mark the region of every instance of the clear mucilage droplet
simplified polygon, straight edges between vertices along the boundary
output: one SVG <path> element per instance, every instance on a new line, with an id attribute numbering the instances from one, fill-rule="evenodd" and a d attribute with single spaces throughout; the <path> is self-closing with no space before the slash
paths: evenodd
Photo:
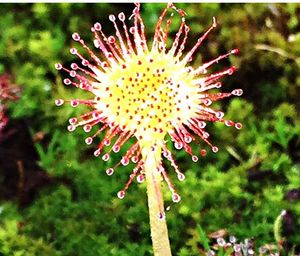
<path id="1" fill-rule="evenodd" d="M 160 212 L 158 215 L 158 219 L 161 220 L 165 220 L 166 216 L 165 212 Z"/>

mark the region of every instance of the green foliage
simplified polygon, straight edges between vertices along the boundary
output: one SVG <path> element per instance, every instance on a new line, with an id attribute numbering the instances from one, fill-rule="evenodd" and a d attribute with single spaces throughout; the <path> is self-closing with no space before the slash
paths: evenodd
<path id="1" fill-rule="evenodd" d="M 293 216 L 294 229 L 288 230 L 286 222 L 282 218 L 280 236 L 297 248 L 300 244 L 300 198 L 288 199 L 288 192 L 300 188 L 299 148 L 300 143 L 299 96 L 300 78 L 299 74 L 300 58 L 299 5 L 295 4 L 218 4 L 180 3 L 178 7 L 186 10 L 187 22 L 191 28 L 187 49 L 193 46 L 199 36 L 211 23 L 214 15 L 220 25 L 199 51 L 195 64 L 208 60 L 233 48 L 240 48 L 240 56 L 220 62 L 216 68 L 223 69 L 231 63 L 240 69 L 235 75 L 224 79 L 224 91 L 242 87 L 245 96 L 214 105 L 226 110 L 226 118 L 241 122 L 244 128 L 240 131 L 226 127 L 220 123 L 207 126 L 212 140 L 221 150 L 216 154 L 210 152 L 195 165 L 182 150 L 175 153 L 180 169 L 185 171 L 186 178 L 184 182 L 179 182 L 171 170 L 170 175 L 183 202 L 173 205 L 168 189 L 164 183 L 165 205 L 170 207 L 167 217 L 173 255 L 186 256 L 199 255 L 199 242 L 206 250 L 210 244 L 205 234 L 224 229 L 242 239 L 254 237 L 258 246 L 274 242 L 273 225 L 283 209 Z M 17 202 L 7 203 L 5 199 L 1 202 L 0 239 L 0 255 L 11 255 L 152 255 L 145 186 L 135 183 L 131 186 L 125 199 L 121 201 L 116 198 L 116 194 L 124 185 L 133 166 L 118 168 L 112 178 L 105 175 L 105 170 L 119 160 L 126 147 L 118 154 L 113 154 L 109 162 L 94 158 L 92 152 L 96 145 L 87 146 L 84 142 L 84 132 L 79 130 L 71 134 L 66 129 L 68 118 L 84 112 L 84 108 L 75 109 L 65 106 L 57 109 L 54 105 L 54 98 L 88 98 L 86 93 L 62 85 L 62 79 L 53 66 L 58 60 L 68 64 L 73 61 L 73 56 L 69 54 L 69 49 L 73 44 L 71 37 L 72 32 L 79 32 L 88 44 L 92 45 L 91 25 L 98 20 L 102 23 L 107 34 L 115 33 L 113 27 L 108 20 L 108 14 L 123 11 L 130 16 L 133 4 L 73 4 L 69 3 L 55 4 L 36 3 L 32 4 L 0 4 L 0 73 L 11 72 L 16 83 L 22 85 L 22 96 L 19 101 L 9 104 L 10 117 L 17 119 L 26 119 L 33 137 L 39 130 L 45 134 L 45 139 L 34 144 L 39 157 L 38 164 L 55 181 L 44 186 L 26 208 L 16 208 Z M 164 4 L 142 4 L 142 12 L 150 41 L 159 14 Z M 170 27 L 170 34 L 174 36 L 181 19 L 177 18 Z M 195 152 L 199 151 L 199 146 L 194 146 Z M 206 145 L 201 144 L 202 148 L 208 149 Z"/>
<path id="2" fill-rule="evenodd" d="M 46 243 L 42 238 L 34 239 L 30 236 L 26 235 L 22 230 L 22 226 L 27 224 L 20 221 L 21 218 L 15 207 L 10 204 L 5 204 L 1 206 L 0 212 L 1 216 L 0 229 L 0 254 L 4 256 L 32 256 L 37 255 L 54 256 L 58 256 L 63 255 L 52 247 L 51 243 Z"/>
<path id="3" fill-rule="evenodd" d="M 210 249 L 209 243 L 209 239 L 207 237 L 205 233 L 201 227 L 200 225 L 197 225 L 199 235 L 200 241 L 200 242 L 203 246 L 205 250 L 205 251 L 209 251 Z"/>

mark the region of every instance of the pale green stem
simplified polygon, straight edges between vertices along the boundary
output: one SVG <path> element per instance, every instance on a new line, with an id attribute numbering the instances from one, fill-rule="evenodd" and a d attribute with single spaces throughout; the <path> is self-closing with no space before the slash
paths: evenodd
<path id="1" fill-rule="evenodd" d="M 280 242 L 282 239 L 282 223 L 284 216 L 285 214 L 286 216 L 286 210 L 283 210 L 280 214 L 276 219 L 274 223 L 274 227 L 273 228 L 274 232 L 274 236 L 277 243 L 281 243 Z"/>
<path id="2" fill-rule="evenodd" d="M 161 191 L 161 175 L 157 172 L 158 163 L 161 157 L 161 149 L 157 149 L 154 151 L 148 148 L 144 148 L 142 151 L 144 162 L 144 169 L 146 177 L 148 202 L 150 222 L 151 235 L 153 247 L 154 255 L 157 256 L 171 256 L 171 252 L 167 226 L 166 217 L 160 218 L 161 214 L 164 214 L 163 199 Z"/>

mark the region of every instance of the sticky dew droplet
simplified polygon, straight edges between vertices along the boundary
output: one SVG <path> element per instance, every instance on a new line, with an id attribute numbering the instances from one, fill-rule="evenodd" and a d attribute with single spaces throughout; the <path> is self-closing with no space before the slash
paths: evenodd
<path id="1" fill-rule="evenodd" d="M 177 193 L 173 193 L 172 196 L 172 201 L 176 203 L 178 203 L 181 199 L 181 198 Z"/>
<path id="2" fill-rule="evenodd" d="M 101 27 L 102 28 L 100 23 L 98 22 L 94 24 L 94 29 L 97 31 L 101 31 Z"/>
<path id="3" fill-rule="evenodd" d="M 114 153 L 118 153 L 120 150 L 120 146 L 118 145 L 114 145 L 112 148 L 112 149 Z"/>
<path id="4" fill-rule="evenodd" d="M 207 155 L 207 151 L 205 149 L 201 149 L 200 152 L 201 156 L 204 157 Z"/>
<path id="5" fill-rule="evenodd" d="M 158 215 L 158 219 L 161 220 L 161 221 L 166 219 L 166 215 L 165 212 L 160 212 Z"/>
<path id="6" fill-rule="evenodd" d="M 208 137 L 209 139 L 210 134 L 207 132 L 203 132 L 202 136 L 203 134 L 203 138 L 207 139 Z"/>
<path id="7" fill-rule="evenodd" d="M 219 151 L 218 147 L 217 146 L 213 146 L 212 149 L 213 152 L 216 153 Z"/>
<path id="8" fill-rule="evenodd" d="M 187 135 L 184 137 L 184 141 L 189 144 L 192 140 L 192 137 L 188 135 Z"/>
<path id="9" fill-rule="evenodd" d="M 83 130 L 87 133 L 91 131 L 92 127 L 92 126 L 88 124 L 83 126 Z"/>
<path id="10" fill-rule="evenodd" d="M 69 74 L 71 77 L 75 77 L 77 73 L 75 73 L 77 72 L 73 70 L 72 71 L 71 70 Z"/>
<path id="11" fill-rule="evenodd" d="M 131 160 L 133 163 L 137 163 L 138 161 L 138 157 L 137 156 L 133 156 L 131 159 Z"/>
<path id="12" fill-rule="evenodd" d="M 183 143 L 181 142 L 175 142 L 174 145 L 174 147 L 178 150 L 182 149 L 183 145 Z"/>
<path id="13" fill-rule="evenodd" d="M 80 103 L 76 100 L 72 100 L 71 99 L 70 104 L 72 107 L 77 107 L 79 104 Z"/>
<path id="14" fill-rule="evenodd" d="M 236 123 L 235 126 L 236 129 L 241 129 L 242 128 L 242 124 L 240 123 Z"/>
<path id="15" fill-rule="evenodd" d="M 165 158 L 169 158 L 170 157 L 170 153 L 167 151 L 163 151 L 163 155 Z"/>
<path id="16" fill-rule="evenodd" d="M 177 177 L 179 181 L 183 181 L 185 179 L 185 175 L 183 173 L 179 172 L 177 175 Z"/>
<path id="17" fill-rule="evenodd" d="M 78 33 L 73 33 L 72 36 L 73 40 L 78 41 L 80 40 L 80 37 Z"/>
<path id="18" fill-rule="evenodd" d="M 78 69 L 78 65 L 76 63 L 72 63 L 71 66 L 71 67 L 73 70 L 77 70 Z"/>
<path id="19" fill-rule="evenodd" d="M 81 60 L 83 61 L 81 62 L 83 66 L 88 66 L 89 65 L 89 61 L 85 60 Z"/>
<path id="20" fill-rule="evenodd" d="M 63 83 L 66 85 L 70 85 L 71 84 L 71 80 L 67 78 L 63 80 Z"/>
<path id="21" fill-rule="evenodd" d="M 241 89 L 234 89 L 231 93 L 236 96 L 241 96 L 243 94 L 243 90 Z"/>
<path id="22" fill-rule="evenodd" d="M 75 131 L 76 127 L 73 125 L 69 125 L 67 128 L 69 132 L 71 132 Z"/>
<path id="23" fill-rule="evenodd" d="M 137 182 L 139 183 L 143 183 L 145 179 L 145 176 L 143 174 L 139 174 L 137 177 Z"/>
<path id="24" fill-rule="evenodd" d="M 229 127 L 234 125 L 234 122 L 231 120 L 225 120 L 225 122 L 224 122 L 226 126 L 228 126 Z"/>
<path id="25" fill-rule="evenodd" d="M 217 82 L 215 86 L 215 88 L 221 88 L 222 87 L 222 83 L 221 82 Z"/>
<path id="26" fill-rule="evenodd" d="M 113 22 L 115 21 L 115 17 L 112 13 L 110 16 L 109 14 L 109 20 Z"/>
<path id="27" fill-rule="evenodd" d="M 55 65 L 55 69 L 60 70 L 62 69 L 62 67 L 61 63 L 56 63 Z"/>
<path id="28" fill-rule="evenodd" d="M 108 161 L 110 157 L 109 154 L 108 155 L 107 153 L 102 156 L 103 161 Z"/>
<path id="29" fill-rule="evenodd" d="M 64 104 L 64 100 L 62 99 L 56 99 L 55 101 L 55 105 L 58 106 L 62 106 Z"/>
<path id="30" fill-rule="evenodd" d="M 192 161 L 195 162 L 199 161 L 198 160 L 198 157 L 195 155 L 192 156 Z"/>
<path id="31" fill-rule="evenodd" d="M 97 157 L 99 156 L 101 152 L 100 149 L 98 149 L 94 151 L 94 156 Z"/>
<path id="32" fill-rule="evenodd" d="M 124 20 L 125 22 L 125 16 L 123 12 L 119 13 L 118 16 L 119 20 L 123 22 Z"/>
<path id="33" fill-rule="evenodd" d="M 85 139 L 85 143 L 88 145 L 89 145 L 93 142 L 93 138 L 92 137 L 88 137 Z"/>
<path id="34" fill-rule="evenodd" d="M 230 53 L 233 54 L 238 54 L 239 53 L 239 49 L 233 49 L 233 51 L 232 49 Z"/>
<path id="35" fill-rule="evenodd" d="M 109 36 L 107 40 L 108 40 L 108 43 L 113 44 L 115 43 L 115 38 L 113 36 Z"/>
<path id="36" fill-rule="evenodd" d="M 114 171 L 114 169 L 112 168 L 110 168 L 106 170 L 106 174 L 109 176 L 113 175 Z"/>
<path id="37" fill-rule="evenodd" d="M 219 111 L 215 113 L 216 118 L 220 119 L 224 117 L 224 113 L 220 111 Z"/>
<path id="38" fill-rule="evenodd" d="M 109 146 L 111 142 L 109 139 L 104 139 L 104 141 L 103 142 L 105 146 Z"/>
<path id="39" fill-rule="evenodd" d="M 129 164 L 129 160 L 128 157 L 124 156 L 123 158 L 122 156 L 121 163 L 124 167 L 125 166 Z"/>
<path id="40" fill-rule="evenodd" d="M 206 127 L 206 123 L 204 121 L 201 121 L 198 123 L 198 127 L 202 129 Z"/>
<path id="41" fill-rule="evenodd" d="M 77 120 L 78 119 L 74 117 L 69 119 L 69 123 L 74 125 L 75 123 L 76 125 Z"/>
<path id="42" fill-rule="evenodd" d="M 210 99 L 205 99 L 204 101 L 204 105 L 209 106 L 213 103 L 212 102 Z"/>
<path id="43" fill-rule="evenodd" d="M 71 48 L 70 51 L 71 54 L 77 54 L 77 49 L 75 48 Z"/>
<path id="44" fill-rule="evenodd" d="M 123 199 L 124 198 L 126 193 L 124 192 L 126 191 L 122 190 L 118 192 L 117 195 L 119 199 Z"/>

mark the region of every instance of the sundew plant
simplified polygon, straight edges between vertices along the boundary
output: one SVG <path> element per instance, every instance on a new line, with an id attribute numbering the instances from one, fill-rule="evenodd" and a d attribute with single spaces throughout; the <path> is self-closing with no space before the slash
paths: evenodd
<path id="1" fill-rule="evenodd" d="M 72 63 L 69 68 L 59 63 L 55 65 L 56 69 L 68 73 L 69 77 L 63 80 L 65 85 L 74 86 L 85 91 L 92 97 L 88 99 L 58 99 L 54 102 L 59 106 L 67 102 L 73 107 L 80 105 L 87 105 L 91 110 L 78 117 L 70 117 L 68 130 L 73 133 L 78 127 L 82 127 L 86 133 L 91 134 L 85 140 L 86 144 L 92 144 L 102 132 L 104 136 L 94 152 L 95 157 L 101 157 L 103 161 L 108 161 L 112 153 L 118 153 L 123 145 L 129 140 L 135 141 L 132 145 L 117 163 L 106 170 L 107 175 L 112 176 L 116 170 L 128 165 L 131 160 L 135 165 L 127 182 L 117 193 L 118 198 L 123 199 L 128 191 L 130 185 L 135 178 L 140 184 L 146 180 L 151 232 L 154 254 L 164 256 L 171 255 L 161 184 L 165 181 L 171 193 L 173 202 L 178 203 L 181 199 L 163 164 L 163 159 L 169 161 L 177 175 L 179 181 L 183 181 L 186 177 L 180 170 L 174 159 L 169 141 L 171 141 L 176 150 L 183 149 L 191 159 L 195 162 L 208 153 L 218 153 L 218 147 L 210 140 L 209 135 L 205 128 L 207 122 L 220 122 L 227 126 L 232 126 L 238 129 L 242 128 L 241 124 L 224 118 L 224 113 L 211 107 L 212 103 L 227 97 L 242 95 L 242 89 L 235 89 L 230 92 L 221 92 L 214 90 L 222 87 L 220 80 L 223 76 L 233 74 L 237 69 L 233 66 L 217 72 L 209 72 L 209 68 L 214 64 L 233 54 L 237 54 L 238 50 L 234 49 L 227 53 L 198 66 L 191 65 L 194 56 L 201 45 L 218 24 L 213 16 L 211 27 L 199 37 L 191 49 L 185 49 L 190 29 L 185 20 L 186 13 L 173 4 L 169 4 L 162 11 L 155 28 L 153 40 L 149 43 L 145 35 L 145 28 L 143 20 L 140 14 L 140 5 L 135 3 L 135 9 L 127 22 L 124 13 L 109 16 L 109 20 L 116 31 L 115 35 L 107 35 L 103 32 L 101 23 L 95 23 L 91 29 L 94 36 L 94 46 L 97 50 L 91 50 L 89 44 L 84 41 L 77 32 L 73 33 L 73 40 L 79 43 L 80 48 L 71 48 L 70 52 L 79 58 L 80 63 Z M 168 34 L 174 14 L 179 16 L 181 20 L 178 30 L 174 37 Z M 199 144 L 197 152 L 192 151 L 191 143 Z M 89 59 L 84 58 L 84 51 L 88 53 Z"/>
<path id="2" fill-rule="evenodd" d="M 143 20 L 147 49 L 136 48 L 142 33 L 141 20 L 137 19 L 138 35 L 134 35 L 135 3 L 83 3 L 0 3 L 0 255 L 53 256 L 104 256 L 153 255 L 147 199 L 147 178 L 142 152 L 141 142 L 130 125 L 147 131 L 139 132 L 144 139 L 150 130 L 144 123 L 150 109 L 160 115 L 162 122 L 155 122 L 154 116 L 149 124 L 154 129 L 164 128 L 164 134 L 157 133 L 149 135 L 156 143 L 149 157 L 159 149 L 158 142 L 163 137 L 161 152 L 155 158 L 161 170 L 160 175 L 152 167 L 163 202 L 151 197 L 160 210 L 151 207 L 153 219 L 163 226 L 166 221 L 172 256 L 224 255 L 300 255 L 300 39 L 300 5 L 296 3 L 178 3 L 168 8 L 156 30 L 156 24 L 167 3 L 144 3 L 139 5 L 139 14 Z M 182 61 L 212 25 L 216 24 L 192 55 L 192 60 L 181 66 L 196 69 L 221 55 L 231 54 L 206 68 L 207 72 L 193 76 L 190 81 L 207 78 L 235 66 L 237 71 L 219 78 L 211 84 L 222 82 L 222 87 L 199 92 L 199 100 L 191 93 L 187 94 L 202 110 L 189 112 L 185 93 L 189 90 L 201 90 L 210 85 L 192 85 L 174 63 L 176 58 Z M 159 89 L 169 89 L 170 98 L 156 94 L 154 99 L 142 92 L 136 93 L 137 86 L 148 84 L 145 92 L 155 91 L 146 81 L 156 84 L 157 57 L 168 55 L 168 61 L 161 61 L 164 71 L 159 74 L 179 83 L 180 90 L 168 83 Z M 226 97 L 207 106 L 201 99 L 206 94 L 230 93 L 237 88 L 244 89 L 243 97 Z M 112 131 L 110 146 L 103 145 L 97 158 L 93 154 L 113 129 L 112 118 L 120 123 L 122 117 L 127 120 L 124 129 Z M 220 121 L 211 113 L 211 123 L 206 110 L 224 111 L 224 119 L 242 123 L 244 128 L 239 130 Z M 210 146 L 193 130 L 189 120 L 202 121 Z M 123 93 L 116 88 L 117 72 L 113 74 L 121 64 L 126 64 L 119 77 L 124 77 Z M 86 84 L 98 88 L 98 93 L 63 84 L 64 78 L 66 83 Z M 90 122 L 92 115 L 80 116 L 90 111 L 98 111 L 103 117 L 97 125 Z M 107 67 L 105 71 L 81 44 L 80 39 Z M 70 54 L 70 48 L 75 48 L 79 54 L 98 70 L 97 74 L 75 54 Z M 81 104 L 74 108 L 70 105 L 72 98 L 74 106 L 81 101 L 99 100 L 99 105 Z M 57 62 L 80 78 L 72 77 L 63 69 L 58 71 L 53 67 Z M 173 111 L 163 100 L 173 101 L 183 112 Z M 110 101 L 106 99 L 100 83 L 108 87 L 112 95 Z M 112 13 L 124 44 L 119 41 L 114 24 L 109 18 Z M 70 120 L 76 129 L 72 132 L 67 132 L 68 120 L 74 117 L 78 120 Z M 184 139 L 183 128 L 195 139 L 188 143 Z M 92 126 L 88 133 L 78 124 L 83 121 Z M 126 154 L 134 144 L 138 145 L 132 156 L 126 159 Z M 135 80 L 134 68 L 140 76 L 145 73 L 143 83 Z M 157 51 L 150 65 L 144 55 Z M 133 118 L 144 118 L 140 123 L 131 121 L 126 109 L 132 113 Z M 55 99 L 63 99 L 65 104 L 58 108 L 54 103 Z M 144 100 L 154 106 L 146 109 L 146 105 L 132 103 Z M 134 56 L 140 56 L 141 64 L 131 65 Z M 115 100 L 122 93 L 127 100 L 124 104 Z M 164 144 L 173 161 L 164 156 Z M 166 234 L 160 230 L 159 241 L 163 242 Z M 111 52 L 114 57 L 109 62 L 105 54 Z M 119 121 L 114 113 L 120 105 Z M 191 154 L 186 153 L 184 145 L 191 147 Z M 102 47 L 94 36 L 95 31 L 102 42 Z M 213 153 L 211 146 L 219 147 L 219 152 Z M 148 76 L 147 66 L 155 76 Z M 133 113 L 138 107 L 140 115 Z M 178 92 L 182 97 L 172 96 Z M 163 103 L 155 105 L 160 98 Z M 165 129 L 165 120 L 170 125 Z M 100 104 L 110 104 L 107 108 Z M 182 122 L 174 120 L 178 116 Z M 107 52 L 100 50 L 105 46 Z M 126 37 L 127 32 L 131 48 Z"/>

